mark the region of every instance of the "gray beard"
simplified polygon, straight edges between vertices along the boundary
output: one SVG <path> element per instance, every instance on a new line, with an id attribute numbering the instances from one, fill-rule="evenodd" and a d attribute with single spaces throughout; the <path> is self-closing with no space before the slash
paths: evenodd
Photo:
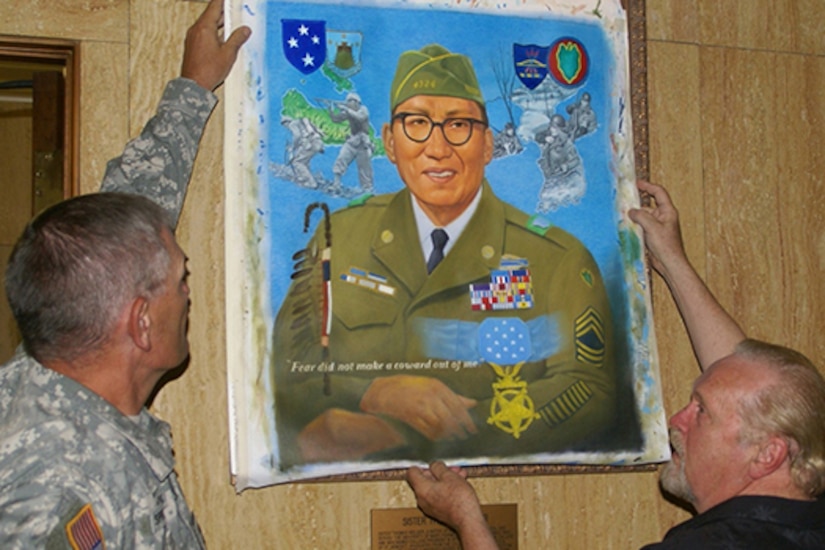
<path id="1" fill-rule="evenodd" d="M 678 466 L 672 461 L 665 464 L 660 471 L 660 484 L 663 490 L 676 497 L 692 504 L 695 503 L 695 497 L 685 475 L 683 460 Z"/>
<path id="2" fill-rule="evenodd" d="M 685 473 L 685 459 L 684 448 L 679 433 L 671 431 L 671 444 L 678 455 L 680 460 L 678 465 L 672 460 L 664 465 L 660 471 L 660 484 L 663 490 L 676 497 L 694 505 L 696 499 Z"/>

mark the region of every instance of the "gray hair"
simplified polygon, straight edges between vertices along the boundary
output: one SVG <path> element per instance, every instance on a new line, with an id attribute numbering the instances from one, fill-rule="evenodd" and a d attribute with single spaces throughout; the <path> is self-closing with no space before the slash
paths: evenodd
<path id="1" fill-rule="evenodd" d="M 39 361 L 54 359 L 72 360 L 95 349 L 106 341 L 124 306 L 138 296 L 152 297 L 161 289 L 167 275 L 171 260 L 162 236 L 164 231 L 172 232 L 171 223 L 166 213 L 157 205 L 144 197 L 120 193 L 96 193 L 66 200 L 44 211 L 27 225 L 12 252 L 6 272 L 5 288 L 12 311 L 20 330 L 26 350 Z"/>
<path id="2" fill-rule="evenodd" d="M 789 459 L 793 483 L 808 496 L 815 497 L 825 491 L 825 379 L 809 359 L 800 353 L 784 347 L 749 339 L 739 344 L 734 353 L 738 357 L 755 362 L 768 367 L 777 374 L 777 381 L 740 403 L 740 414 L 743 421 L 742 437 L 745 441 L 756 442 L 768 435 L 777 435 L 789 442 Z"/>

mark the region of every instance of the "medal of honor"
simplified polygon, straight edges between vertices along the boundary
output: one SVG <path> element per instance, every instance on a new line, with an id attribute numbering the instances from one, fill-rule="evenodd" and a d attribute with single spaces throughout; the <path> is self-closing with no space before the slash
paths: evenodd
<path id="1" fill-rule="evenodd" d="M 490 407 L 490 415 L 486 423 L 493 425 L 517 439 L 532 423 L 539 416 L 535 411 L 534 403 L 528 394 L 528 384 L 519 377 L 520 370 L 531 354 L 530 334 L 527 325 L 518 318 L 492 318 L 486 320 L 481 324 L 479 332 L 479 348 L 485 361 L 489 363 L 498 378 L 492 385 L 493 397 Z"/>

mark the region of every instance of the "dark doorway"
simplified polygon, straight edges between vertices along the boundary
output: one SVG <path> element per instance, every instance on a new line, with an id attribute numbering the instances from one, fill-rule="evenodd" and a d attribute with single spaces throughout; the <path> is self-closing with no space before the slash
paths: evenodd
<path id="1" fill-rule="evenodd" d="M 77 147 L 76 131 L 78 46 L 75 42 L 28 39 L 0 36 L 0 269 L 3 274 L 14 243 L 28 220 L 44 208 L 76 193 Z M 0 363 L 10 357 L 20 340 L 3 288 L 0 288 Z"/>

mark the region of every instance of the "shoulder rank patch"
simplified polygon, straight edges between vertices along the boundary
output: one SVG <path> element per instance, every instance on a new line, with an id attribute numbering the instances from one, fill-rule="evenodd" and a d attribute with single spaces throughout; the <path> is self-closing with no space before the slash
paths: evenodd
<path id="1" fill-rule="evenodd" d="M 588 287 L 591 288 L 593 287 L 594 277 L 592 272 L 589 269 L 585 268 L 581 270 L 580 275 L 581 278 Z"/>
<path id="2" fill-rule="evenodd" d="M 373 195 L 370 193 L 365 193 L 361 195 L 354 198 L 348 202 L 347 207 L 354 207 L 361 206 L 367 202 Z"/>
<path id="3" fill-rule="evenodd" d="M 67 537 L 72 549 L 77 550 L 101 550 L 105 549 L 102 532 L 94 515 L 92 508 L 90 504 L 85 504 L 75 516 L 68 521 L 65 527 Z"/>
<path id="4" fill-rule="evenodd" d="M 526 224 L 526 228 L 535 233 L 543 236 L 552 225 L 552 224 L 549 220 L 538 214 L 535 214 L 529 218 Z"/>
<path id="5" fill-rule="evenodd" d="M 579 361 L 601 367 L 603 364 L 605 356 L 605 338 L 603 321 L 597 311 L 591 307 L 589 307 L 576 319 L 574 329 L 576 348 L 576 357 Z"/>

